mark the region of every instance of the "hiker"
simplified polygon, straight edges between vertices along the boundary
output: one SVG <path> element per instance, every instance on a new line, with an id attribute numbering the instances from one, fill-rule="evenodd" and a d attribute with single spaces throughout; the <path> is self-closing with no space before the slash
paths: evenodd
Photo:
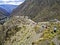
<path id="1" fill-rule="evenodd" d="M 54 27 L 54 31 L 55 33 L 57 29 L 55 25 Z"/>
<path id="2" fill-rule="evenodd" d="M 47 30 L 47 25 L 42 25 L 42 28 L 46 28 Z"/>

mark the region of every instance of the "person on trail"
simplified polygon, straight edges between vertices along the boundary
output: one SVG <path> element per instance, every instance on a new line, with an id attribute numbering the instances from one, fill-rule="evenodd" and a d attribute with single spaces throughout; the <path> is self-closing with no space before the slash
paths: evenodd
<path id="1" fill-rule="evenodd" d="M 57 28 L 58 27 L 54 26 L 54 32 L 56 32 Z"/>

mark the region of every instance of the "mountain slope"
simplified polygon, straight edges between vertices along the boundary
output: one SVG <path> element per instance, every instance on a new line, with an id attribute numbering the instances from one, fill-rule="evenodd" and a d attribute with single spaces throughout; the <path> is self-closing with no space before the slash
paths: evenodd
<path id="1" fill-rule="evenodd" d="M 13 5 L 7 4 L 3 4 L 1 5 L 0 6 L 0 7 L 6 10 L 10 13 L 11 13 L 13 9 L 14 9 L 19 5 Z"/>
<path id="2" fill-rule="evenodd" d="M 48 21 L 53 19 L 57 19 L 60 20 L 60 12 L 59 14 L 60 10 L 60 0 L 27 0 L 19 6 L 17 6 L 19 7 L 15 9 L 11 15 L 22 15 L 27 16 L 33 20 L 37 22 L 42 21 Z"/>
<path id="3" fill-rule="evenodd" d="M 12 17 L 6 22 L 2 25 L 0 25 L 0 34 L 1 32 L 0 37 L 0 45 L 2 44 L 3 45 L 60 45 L 60 22 L 39 22 L 38 24 L 24 16 L 14 16 Z M 54 28 L 56 27 L 56 32 L 54 32 Z M 45 27 L 46 25 L 47 27 L 48 28 Z M 43 27 L 43 25 L 44 25 L 44 26 Z M 28 27 L 28 28 L 27 29 L 27 27 Z"/>
<path id="4" fill-rule="evenodd" d="M 9 14 L 6 10 L 0 7 L 0 24 L 4 23 L 6 20 Z"/>

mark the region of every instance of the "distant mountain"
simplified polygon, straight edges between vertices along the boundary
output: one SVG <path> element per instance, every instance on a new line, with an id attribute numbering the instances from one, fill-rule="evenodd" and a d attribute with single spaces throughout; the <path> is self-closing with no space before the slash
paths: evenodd
<path id="1" fill-rule="evenodd" d="M 4 23 L 6 20 L 9 14 L 6 10 L 0 7 L 0 24 Z"/>
<path id="2" fill-rule="evenodd" d="M 33 20 L 37 22 L 42 21 L 48 21 L 53 19 L 57 19 L 60 20 L 60 0 L 27 0 L 19 6 L 17 6 L 19 7 L 15 9 L 11 15 L 22 15 L 27 16 Z"/>
<path id="3" fill-rule="evenodd" d="M 13 5 L 7 4 L 4 4 L 0 5 L 0 7 L 5 9 L 6 10 L 10 13 L 11 13 L 13 9 L 14 9 L 19 5 Z"/>

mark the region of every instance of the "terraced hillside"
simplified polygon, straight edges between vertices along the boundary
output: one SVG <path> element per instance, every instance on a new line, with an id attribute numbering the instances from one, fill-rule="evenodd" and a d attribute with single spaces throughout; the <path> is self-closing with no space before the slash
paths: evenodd
<path id="1" fill-rule="evenodd" d="M 27 16 L 31 19 L 37 22 L 42 21 L 47 21 L 51 20 L 56 19 L 60 20 L 60 0 L 26 0 L 24 3 L 19 6 L 17 6 L 19 7 L 15 9 L 12 13 L 12 15 L 22 15 Z"/>
<path id="2" fill-rule="evenodd" d="M 35 23 L 35 22 L 29 19 L 28 19 L 28 17 L 24 17 L 24 16 L 15 16 L 5 23 L 5 22 L 3 26 L 0 26 L 0 27 L 3 27 L 3 28 L 0 28 L 1 30 L 3 30 L 4 33 L 2 33 L 2 35 L 0 35 L 1 37 L 0 38 L 2 38 L 2 40 L 0 40 L 1 44 L 3 44 L 3 45 L 60 45 L 60 22 L 39 22 L 39 23 Z M 54 31 L 54 28 L 56 28 L 56 31 Z M 3 38 L 2 37 L 3 37 Z"/>

